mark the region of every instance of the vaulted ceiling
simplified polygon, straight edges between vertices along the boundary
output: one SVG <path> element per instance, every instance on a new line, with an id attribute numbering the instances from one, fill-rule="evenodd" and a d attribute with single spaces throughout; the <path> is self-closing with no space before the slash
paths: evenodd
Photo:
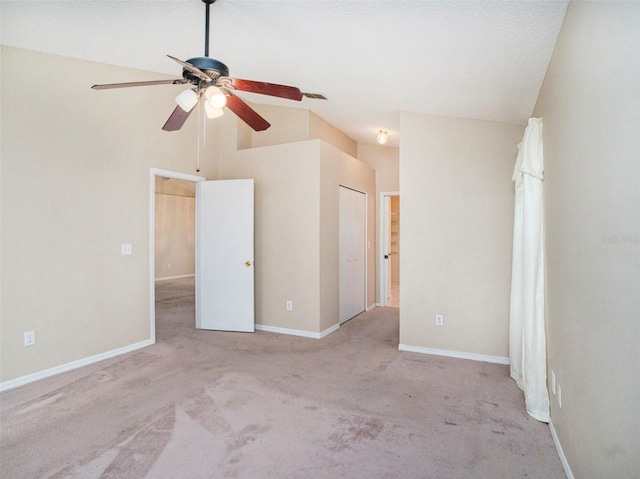
<path id="1" fill-rule="evenodd" d="M 211 35 L 209 56 L 225 63 L 234 77 L 298 86 L 302 91 L 324 93 L 326 101 L 305 99 L 300 103 L 249 94 L 241 94 L 249 101 L 308 108 L 361 143 L 374 143 L 379 128 L 390 131 L 389 146 L 398 146 L 399 112 L 404 111 L 523 124 L 531 114 L 565 14 L 567 1 L 457 1 L 383 0 L 379 1 L 283 0 L 219 0 L 211 6 Z M 3 0 L 0 5 L 2 44 L 180 76 L 182 69 L 165 55 L 186 59 L 204 55 L 205 4 L 200 0 L 158 1 L 103 1 L 19 1 Z M 158 86 L 149 88 L 181 88 L 174 86 Z"/>

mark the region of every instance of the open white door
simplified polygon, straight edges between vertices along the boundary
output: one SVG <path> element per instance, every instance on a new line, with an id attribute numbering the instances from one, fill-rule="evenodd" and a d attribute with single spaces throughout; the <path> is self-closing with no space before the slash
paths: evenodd
<path id="1" fill-rule="evenodd" d="M 202 181 L 197 184 L 196 197 L 196 328 L 201 329 L 249 332 L 255 331 L 254 289 L 254 179 L 240 180 Z"/>

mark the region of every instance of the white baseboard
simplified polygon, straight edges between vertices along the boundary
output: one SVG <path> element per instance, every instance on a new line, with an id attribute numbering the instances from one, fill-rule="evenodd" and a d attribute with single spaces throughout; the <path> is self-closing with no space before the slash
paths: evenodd
<path id="1" fill-rule="evenodd" d="M 25 385 L 29 383 L 88 365 L 107 359 L 129 352 L 152 345 L 155 342 L 151 340 L 146 340 L 140 342 L 85 358 L 34 373 L 0 383 L 0 391 L 4 391 Z"/>
<path id="2" fill-rule="evenodd" d="M 493 356 L 464 352 L 443 350 L 430 348 L 421 347 L 402 344 L 399 344 L 398 349 L 402 351 L 412 352 L 456 358 L 463 359 L 509 365 L 509 357 Z"/>
<path id="3" fill-rule="evenodd" d="M 321 339 L 336 331 L 340 328 L 340 324 L 336 324 L 331 327 L 326 329 L 320 333 L 320 339 Z"/>
<path id="4" fill-rule="evenodd" d="M 549 426 L 553 440 L 555 446 L 563 467 L 566 475 L 568 479 L 574 479 L 574 476 L 572 472 L 562 448 L 554 426 L 553 427 L 553 422 L 549 419 Z"/>
<path id="5" fill-rule="evenodd" d="M 338 329 L 341 325 L 337 324 L 319 333 L 312 332 L 271 326 L 266 325 L 256 324 L 254 329 L 268 332 L 275 333 L 297 336 L 309 338 L 314 339 L 321 339 L 325 337 Z"/>
<path id="6" fill-rule="evenodd" d="M 377 303 L 372 303 L 374 304 L 369 305 L 366 309 L 367 312 L 373 309 L 378 306 Z"/>
<path id="7" fill-rule="evenodd" d="M 162 281 L 176 279 L 186 278 L 191 277 L 195 277 L 195 274 L 184 274 L 186 275 L 181 275 L 171 276 L 161 277 L 155 278 L 155 281 Z"/>

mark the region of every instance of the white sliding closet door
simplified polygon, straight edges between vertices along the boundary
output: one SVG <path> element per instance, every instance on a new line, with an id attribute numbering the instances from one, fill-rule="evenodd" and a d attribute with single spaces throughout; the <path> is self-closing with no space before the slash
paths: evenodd
<path id="1" fill-rule="evenodd" d="M 340 323 L 347 321 L 366 309 L 366 194 L 344 187 L 340 187 L 339 210 L 339 239 L 340 283 L 339 287 L 340 295 Z"/>

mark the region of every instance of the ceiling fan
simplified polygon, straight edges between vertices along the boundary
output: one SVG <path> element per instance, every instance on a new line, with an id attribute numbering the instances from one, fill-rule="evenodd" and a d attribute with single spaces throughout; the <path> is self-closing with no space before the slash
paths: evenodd
<path id="1" fill-rule="evenodd" d="M 263 131 L 271 126 L 269 122 L 261 116 L 244 101 L 236 95 L 235 91 L 249 92 L 300 101 L 305 96 L 312 98 L 327 99 L 320 94 L 304 94 L 296 87 L 229 77 L 229 69 L 224 63 L 208 57 L 209 43 L 209 28 L 210 6 L 217 0 L 202 0 L 206 5 L 205 38 L 205 57 L 196 57 L 183 61 L 169 55 L 166 55 L 183 67 L 182 78 L 174 79 L 94 85 L 90 88 L 97 90 L 169 84 L 191 84 L 195 87 L 184 91 L 175 99 L 178 104 L 164 125 L 162 129 L 166 131 L 175 131 L 180 129 L 202 97 L 206 99 L 205 106 L 208 118 L 214 118 L 222 115 L 224 105 L 232 111 L 255 131 Z"/>

